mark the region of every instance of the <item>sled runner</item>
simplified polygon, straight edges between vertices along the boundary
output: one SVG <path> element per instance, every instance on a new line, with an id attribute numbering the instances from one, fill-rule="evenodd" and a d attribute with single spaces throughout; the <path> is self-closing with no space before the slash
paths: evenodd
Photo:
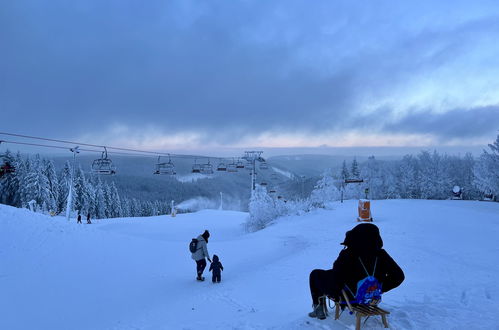
<path id="1" fill-rule="evenodd" d="M 347 284 L 341 292 L 343 297 L 340 297 L 339 301 L 335 301 L 335 320 L 339 319 L 341 310 L 348 308 L 351 314 L 355 314 L 356 320 L 356 330 L 360 330 L 362 316 L 367 318 L 366 319 L 372 316 L 380 315 L 384 326 L 388 328 L 386 316 L 389 312 L 378 307 L 382 297 L 382 285 L 374 275 L 376 270 L 376 265 L 378 260 L 376 257 L 372 274 L 369 273 L 364 265 L 361 258 L 359 256 L 359 260 L 365 271 L 367 276 L 359 281 L 358 281 L 355 294 Z M 349 291 L 351 295 L 350 297 L 346 294 L 345 288 Z"/>
<path id="2" fill-rule="evenodd" d="M 342 289 L 343 298 L 340 299 L 340 301 L 335 301 L 335 320 L 338 320 L 342 312 L 345 308 L 345 304 L 348 309 L 349 309 L 350 313 L 355 315 L 356 319 L 356 325 L 355 329 L 360 330 L 361 326 L 362 318 L 365 317 L 367 322 L 368 317 L 380 315 L 385 328 L 389 327 L 386 316 L 389 312 L 381 308 L 376 305 L 351 304 L 347 295 L 345 291 Z"/>

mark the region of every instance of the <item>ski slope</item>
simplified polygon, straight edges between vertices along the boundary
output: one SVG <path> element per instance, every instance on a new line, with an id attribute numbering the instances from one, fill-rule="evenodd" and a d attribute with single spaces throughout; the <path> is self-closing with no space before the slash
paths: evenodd
<path id="1" fill-rule="evenodd" d="M 0 329 L 301 329 L 354 329 L 354 318 L 345 312 L 337 322 L 331 317 L 323 321 L 309 318 L 307 314 L 311 309 L 307 277 L 313 268 L 329 268 L 340 251 L 345 232 L 355 226 L 356 200 L 335 205 L 335 210 L 318 210 L 305 215 L 282 218 L 266 229 L 252 234 L 245 233 L 242 226 L 248 214 L 230 211 L 206 210 L 173 218 L 169 216 L 97 220 L 91 225 L 81 224 L 58 217 L 53 218 L 0 204 Z M 384 295 L 382 306 L 392 312 L 388 318 L 391 329 L 499 329 L 499 287 L 496 282 L 499 271 L 499 203 L 460 201 L 385 200 L 372 202 L 372 213 L 384 239 L 384 246 L 405 272 L 406 280 L 400 287 Z M 209 274 L 205 272 L 206 282 L 195 282 L 195 264 L 188 251 L 188 243 L 205 229 L 210 229 L 209 253 L 218 255 L 225 268 L 220 285 L 211 283 Z M 362 329 L 383 329 L 380 319 L 370 318 Z"/>

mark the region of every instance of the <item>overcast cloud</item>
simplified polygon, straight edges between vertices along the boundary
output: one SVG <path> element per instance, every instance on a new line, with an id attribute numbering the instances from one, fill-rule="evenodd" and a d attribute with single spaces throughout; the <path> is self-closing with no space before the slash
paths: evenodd
<path id="1" fill-rule="evenodd" d="M 419 1 L 412 3 L 397 1 L 356 2 L 348 1 L 103 1 L 27 1 L 3 1 L 0 12 L 0 91 L 1 131 L 61 138 L 78 138 L 97 143 L 112 142 L 130 145 L 145 145 L 154 139 L 156 148 L 171 147 L 173 140 L 195 145 L 208 142 L 213 146 L 249 143 L 255 139 L 264 147 L 280 137 L 280 146 L 287 146 L 282 136 L 296 135 L 287 145 L 312 143 L 335 145 L 334 137 L 367 131 L 377 136 L 425 135 L 424 143 L 446 144 L 451 141 L 467 144 L 491 142 L 499 127 L 499 3 L 495 1 Z M 342 140 L 345 145 L 363 145 L 361 138 Z"/>

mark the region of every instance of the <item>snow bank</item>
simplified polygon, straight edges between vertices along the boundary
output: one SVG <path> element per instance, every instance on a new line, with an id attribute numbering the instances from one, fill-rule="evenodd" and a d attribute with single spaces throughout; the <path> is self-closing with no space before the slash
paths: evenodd
<path id="1" fill-rule="evenodd" d="M 347 201 L 330 211 L 318 210 L 305 215 L 278 219 L 275 224 L 257 233 L 246 234 L 242 226 L 248 215 L 241 212 L 206 210 L 191 214 L 180 214 L 173 218 L 168 216 L 98 220 L 92 225 L 77 225 L 74 219 L 69 223 L 62 217 L 50 217 L 0 205 L 0 329 L 316 329 L 354 329 L 353 317 L 344 312 L 339 321 L 329 318 L 323 321 L 307 318 L 311 303 L 308 290 L 308 273 L 315 268 L 329 268 L 341 249 L 345 231 L 356 225 L 357 201 Z M 496 284 L 498 266 L 499 203 L 455 201 L 387 200 L 373 202 L 371 207 L 375 223 L 379 226 L 387 250 L 405 271 L 406 280 L 400 287 L 385 295 L 382 306 L 392 312 L 388 319 L 392 329 L 497 329 L 499 290 Z M 209 273 L 205 282 L 195 282 L 195 266 L 188 251 L 188 242 L 205 229 L 210 229 L 209 252 L 218 255 L 225 268 L 221 284 L 211 284 Z M 383 329 L 380 320 L 371 317 L 362 329 Z"/>

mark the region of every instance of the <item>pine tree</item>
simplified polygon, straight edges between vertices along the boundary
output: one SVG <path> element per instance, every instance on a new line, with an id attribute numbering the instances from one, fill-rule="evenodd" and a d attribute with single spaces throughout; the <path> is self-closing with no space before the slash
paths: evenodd
<path id="1" fill-rule="evenodd" d="M 380 171 L 379 165 L 377 161 L 374 156 L 370 156 L 361 171 L 361 175 L 365 182 L 365 186 L 369 189 L 369 193 L 368 198 L 375 199 L 385 198 L 382 193 L 383 189 L 383 184 Z"/>
<path id="2" fill-rule="evenodd" d="M 355 157 L 354 158 L 351 165 L 351 174 L 352 178 L 357 179 L 360 177 L 360 172 L 358 163 Z"/>
<path id="3" fill-rule="evenodd" d="M 48 208 L 50 212 L 55 212 L 56 214 L 58 210 L 59 192 L 59 183 L 55 168 L 53 161 L 51 161 L 44 159 L 43 162 L 43 171 L 48 181 L 49 193 L 49 199 L 46 203 Z"/>
<path id="4" fill-rule="evenodd" d="M 69 192 L 69 188 L 71 183 L 71 173 L 72 169 L 71 164 L 68 160 L 64 166 L 59 176 L 58 183 L 58 188 L 59 193 L 58 194 L 57 213 L 65 212 L 67 205 L 67 200 Z M 74 199 L 71 207 L 72 208 L 74 204 Z"/>
<path id="5" fill-rule="evenodd" d="M 18 162 L 12 153 L 8 149 L 3 157 L 3 161 L 11 164 L 16 170 L 15 172 L 11 173 L 5 175 L 0 178 L 0 203 L 1 203 L 13 206 L 17 206 L 19 198 L 18 193 L 19 187 L 19 183 L 18 178 L 20 174 L 19 169 L 16 168 L 20 165 L 16 162 Z"/>
<path id="6" fill-rule="evenodd" d="M 417 176 L 417 162 L 412 155 L 405 155 L 401 161 L 396 172 L 396 179 L 397 191 L 401 198 L 411 199 L 419 197 L 418 189 Z"/>
<path id="7" fill-rule="evenodd" d="M 104 192 L 104 190 L 100 177 L 96 177 L 98 178 L 94 181 L 95 186 L 94 191 L 94 201 L 93 216 L 97 219 L 102 219 L 106 218 L 107 211 L 106 206 L 107 208 Z"/>
<path id="8" fill-rule="evenodd" d="M 29 164 L 27 174 L 23 178 L 21 193 L 21 197 L 24 207 L 31 201 L 35 201 L 37 206 L 37 210 L 48 211 L 42 209 L 42 205 L 47 205 L 47 203 L 50 199 L 50 192 L 49 183 L 47 178 L 44 173 L 43 169 L 43 165 L 39 155 L 36 155 L 34 159 L 29 160 Z"/>
<path id="9" fill-rule="evenodd" d="M 475 179 L 475 184 L 477 188 L 485 194 L 492 194 L 498 197 L 499 193 L 499 134 L 493 144 L 489 144 L 490 152 L 484 151 L 480 156 L 476 164 L 474 169 Z"/>
<path id="10" fill-rule="evenodd" d="M 350 176 L 346 163 L 346 162 L 344 159 L 342 166 L 341 174 L 341 178 L 344 180 L 348 179 Z"/>

